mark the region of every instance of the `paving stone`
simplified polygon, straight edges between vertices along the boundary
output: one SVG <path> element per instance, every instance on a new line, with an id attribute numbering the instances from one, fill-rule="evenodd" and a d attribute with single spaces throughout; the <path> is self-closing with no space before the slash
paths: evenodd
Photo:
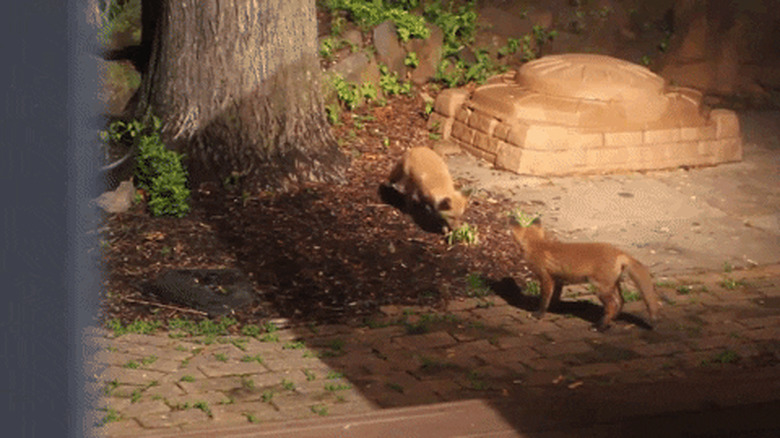
<path id="1" fill-rule="evenodd" d="M 144 397 L 147 398 L 157 397 L 168 398 L 173 397 L 184 394 L 185 392 L 180 386 L 174 383 L 163 383 L 158 385 L 150 387 L 143 392 Z"/>
<path id="2" fill-rule="evenodd" d="M 134 419 L 124 419 L 126 420 L 114 421 L 95 428 L 95 432 L 100 436 L 115 437 L 136 437 L 147 431 Z"/>
<path id="3" fill-rule="evenodd" d="M 139 359 L 153 356 L 159 359 L 173 360 L 178 361 L 185 359 L 192 354 L 188 351 L 179 351 L 172 348 L 173 344 L 163 346 L 135 345 L 127 346 L 124 350 L 124 352 L 135 356 Z"/>
<path id="4" fill-rule="evenodd" d="M 563 376 L 562 371 L 556 370 L 549 369 L 545 370 L 540 370 L 527 373 L 522 379 L 522 384 L 526 386 L 536 386 L 553 385 L 556 380 Z"/>
<path id="5" fill-rule="evenodd" d="M 165 374 L 161 372 L 139 369 L 133 369 L 114 366 L 106 368 L 99 376 L 99 380 L 104 381 L 111 381 L 116 380 L 124 384 L 128 384 L 145 385 L 153 381 L 161 381 Z"/>
<path id="6" fill-rule="evenodd" d="M 566 364 L 561 360 L 542 357 L 537 357 L 535 358 L 519 358 L 519 361 L 531 369 L 537 371 L 541 371 L 545 370 L 552 371 L 560 371 L 566 369 Z"/>
<path id="7" fill-rule="evenodd" d="M 386 343 L 391 339 L 395 337 L 405 335 L 405 328 L 395 325 L 393 326 L 383 327 L 371 329 L 360 333 L 357 337 L 360 341 L 360 342 L 369 346 Z"/>
<path id="8" fill-rule="evenodd" d="M 521 359 L 530 360 L 540 358 L 540 355 L 535 351 L 526 347 L 515 347 L 517 348 L 503 350 L 491 351 L 485 351 L 478 354 L 477 357 L 487 364 L 498 365 L 507 365 L 514 369 L 518 368 L 516 364 L 521 363 Z"/>
<path id="9" fill-rule="evenodd" d="M 128 418 L 133 418 L 148 414 L 156 414 L 169 412 L 171 410 L 162 400 L 156 400 L 154 401 L 142 401 L 135 403 L 131 403 L 119 411 L 122 416 Z"/>
<path id="10" fill-rule="evenodd" d="M 530 335 L 527 334 L 523 335 L 500 336 L 496 338 L 499 349 L 513 350 L 519 347 L 527 347 L 547 342 L 548 341 L 542 339 L 535 335 Z"/>
<path id="11" fill-rule="evenodd" d="M 708 350 L 716 348 L 728 348 L 736 344 L 738 342 L 734 337 L 725 335 L 716 335 L 714 336 L 709 336 L 698 338 L 687 339 L 685 343 L 695 350 Z"/>
<path id="12" fill-rule="evenodd" d="M 525 319 L 523 324 L 519 325 L 517 329 L 519 333 L 526 335 L 532 335 L 541 334 L 553 331 L 557 331 L 561 328 L 555 324 L 552 320 L 545 319 L 540 321 L 529 317 L 527 317 L 529 323 L 525 323 Z"/>
<path id="13" fill-rule="evenodd" d="M 689 350 L 686 346 L 678 342 L 663 342 L 659 343 L 655 343 L 635 346 L 633 350 L 640 355 L 645 356 L 667 356 L 671 354 L 685 352 Z"/>
<path id="14" fill-rule="evenodd" d="M 341 335 L 345 334 L 349 335 L 355 331 L 355 328 L 344 324 L 324 324 L 322 325 L 307 325 L 307 330 L 314 336 L 322 336 Z"/>
<path id="15" fill-rule="evenodd" d="M 739 323 L 744 326 L 751 329 L 758 328 L 780 328 L 780 313 L 775 315 L 758 317 L 748 318 L 743 319 L 739 320 Z"/>
<path id="16" fill-rule="evenodd" d="M 220 362 L 214 363 L 212 362 L 197 366 L 207 377 L 220 377 L 234 375 L 255 374 L 269 371 L 265 366 L 256 362 Z"/>
<path id="17" fill-rule="evenodd" d="M 129 397 L 107 396 L 102 396 L 97 400 L 95 404 L 95 408 L 100 410 L 111 409 L 117 411 L 121 411 L 126 408 L 132 403 Z M 105 412 L 99 411 L 101 412 L 101 416 L 105 416 Z"/>
<path id="18" fill-rule="evenodd" d="M 195 367 L 191 366 L 187 366 L 189 367 L 182 368 L 175 372 L 166 374 L 157 382 L 162 384 L 166 383 L 170 383 L 177 384 L 184 381 L 192 379 L 195 381 L 199 381 L 209 378 Z"/>
<path id="19" fill-rule="evenodd" d="M 746 330 L 739 333 L 740 335 L 750 339 L 757 340 L 776 340 L 780 339 L 780 327 L 767 327 L 751 330 Z"/>
<path id="20" fill-rule="evenodd" d="M 228 399 L 223 392 L 215 391 L 191 393 L 170 397 L 166 400 L 168 405 L 172 407 L 181 406 L 188 404 L 191 408 L 195 403 L 202 402 L 206 402 L 209 406 L 209 407 L 217 405 Z"/>
<path id="21" fill-rule="evenodd" d="M 428 349 L 453 345 L 457 342 L 448 332 L 439 330 L 435 332 L 417 335 L 411 335 L 394 338 L 392 342 L 403 348 L 412 349 Z"/>
<path id="22" fill-rule="evenodd" d="M 264 359 L 264 364 L 270 371 L 277 372 L 287 371 L 306 368 L 317 368 L 323 361 L 313 356 L 304 357 L 302 353 L 300 355 L 291 355 L 272 357 Z"/>
<path id="23" fill-rule="evenodd" d="M 200 409 L 191 408 L 186 410 L 174 411 L 160 414 L 160 413 L 147 414 L 137 417 L 138 422 L 145 428 L 153 429 L 168 428 L 185 424 L 189 424 L 209 421 L 208 415 Z"/>
<path id="24" fill-rule="evenodd" d="M 461 299 L 452 300 L 448 303 L 446 310 L 449 312 L 460 312 L 460 311 L 476 309 L 478 305 L 483 301 L 477 298 L 459 298 Z"/>
<path id="25" fill-rule="evenodd" d="M 574 375 L 581 378 L 583 377 L 600 376 L 616 373 L 621 370 L 620 366 L 614 363 L 591 363 L 593 364 L 588 364 L 570 367 L 569 372 Z"/>
<path id="26" fill-rule="evenodd" d="M 536 345 L 532 347 L 534 349 L 544 356 L 556 356 L 592 352 L 592 347 L 583 341 L 566 341 L 568 342 L 552 343 L 544 345 Z"/>
<path id="27" fill-rule="evenodd" d="M 444 379 L 440 378 L 424 380 L 424 385 L 432 392 L 438 396 L 443 400 L 457 400 L 462 398 L 461 387 L 454 379 L 448 378 Z"/>
<path id="28" fill-rule="evenodd" d="M 219 406 L 219 410 L 223 412 L 236 413 L 242 414 L 246 413 L 250 413 L 255 416 L 258 420 L 264 421 L 279 420 L 283 418 L 283 417 L 273 404 L 257 400 L 249 401 L 237 402 L 230 404 L 224 404 Z"/>
<path id="29" fill-rule="evenodd" d="M 182 432 L 187 432 L 206 431 L 213 430 L 217 428 L 226 428 L 232 426 L 243 426 L 249 423 L 247 417 L 241 413 L 233 412 L 228 412 L 221 408 L 212 408 L 213 417 L 207 421 L 191 424 L 184 424 L 180 426 Z"/>

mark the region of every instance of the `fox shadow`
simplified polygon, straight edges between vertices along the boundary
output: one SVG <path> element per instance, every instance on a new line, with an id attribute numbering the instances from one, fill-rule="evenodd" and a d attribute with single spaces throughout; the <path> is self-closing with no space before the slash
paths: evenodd
<path id="1" fill-rule="evenodd" d="M 506 277 L 499 280 L 488 280 L 488 287 L 510 305 L 533 313 L 539 309 L 540 295 L 529 295 L 510 277 Z M 573 315 L 594 325 L 598 323 L 603 314 L 603 306 L 584 300 L 575 301 L 561 300 L 557 303 L 551 303 L 547 313 L 567 315 Z M 653 327 L 640 317 L 621 311 L 614 321 L 622 321 L 651 331 Z"/>
<path id="2" fill-rule="evenodd" d="M 442 230 L 446 223 L 436 211 L 425 203 L 419 202 L 412 202 L 407 206 L 405 195 L 390 185 L 386 184 L 379 184 L 378 193 L 382 202 L 396 208 L 404 214 L 408 214 L 419 227 L 426 232 L 441 234 Z"/>

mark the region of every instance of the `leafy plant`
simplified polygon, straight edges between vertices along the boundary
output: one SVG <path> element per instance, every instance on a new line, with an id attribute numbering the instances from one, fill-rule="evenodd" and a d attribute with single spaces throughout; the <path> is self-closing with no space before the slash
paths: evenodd
<path id="1" fill-rule="evenodd" d="M 107 414 L 100 420 L 100 424 L 103 425 L 107 424 L 111 422 L 120 420 L 121 418 L 120 414 L 114 408 L 109 407 L 101 409 Z"/>
<path id="2" fill-rule="evenodd" d="M 387 66 L 383 65 L 380 65 L 380 78 L 379 85 L 383 92 L 388 95 L 403 94 L 409 94 L 411 91 L 411 82 L 402 83 L 398 78 L 398 74 L 395 72 L 390 72 Z"/>
<path id="3" fill-rule="evenodd" d="M 540 294 L 540 285 L 537 281 L 533 280 L 526 282 L 526 286 L 525 291 L 527 295 L 534 296 L 539 296 Z"/>
<path id="4" fill-rule="evenodd" d="M 141 0 L 105 0 L 98 2 L 99 12 L 99 24 L 98 38 L 101 43 L 106 45 L 110 44 L 114 34 L 119 33 L 123 33 L 133 31 L 131 35 L 134 42 L 140 43 L 141 39 Z"/>
<path id="5" fill-rule="evenodd" d="M 720 286 L 724 288 L 724 289 L 731 290 L 735 289 L 744 284 L 740 281 L 737 281 L 733 279 L 729 278 L 725 278 L 720 282 Z"/>
<path id="6" fill-rule="evenodd" d="M 287 379 L 282 379 L 282 380 L 281 384 L 283 388 L 287 390 L 292 391 L 295 389 L 295 383 Z"/>
<path id="7" fill-rule="evenodd" d="M 448 244 L 452 245 L 456 243 L 462 242 L 468 245 L 475 245 L 479 243 L 477 225 L 472 226 L 467 223 L 464 223 L 456 229 L 450 231 L 447 237 Z"/>
<path id="8" fill-rule="evenodd" d="M 335 90 L 338 100 L 343 103 L 348 110 L 351 110 L 359 106 L 362 102 L 359 90 L 357 84 L 352 83 L 347 81 L 338 74 L 333 74 L 331 77 L 331 84 Z"/>
<path id="9" fill-rule="evenodd" d="M 508 214 L 516 223 L 522 227 L 527 227 L 533 224 L 534 221 L 541 217 L 539 214 L 527 214 L 519 208 L 516 208 L 511 211 Z"/>
<path id="10" fill-rule="evenodd" d="M 150 119 L 151 126 L 147 126 L 135 121 L 126 124 L 118 121 L 114 134 L 123 137 L 129 134 L 138 147 L 138 154 L 135 173 L 137 186 L 149 194 L 149 208 L 154 216 L 168 215 L 178 217 L 182 217 L 188 213 L 190 209 L 188 202 L 190 191 L 187 187 L 187 173 L 181 162 L 183 155 L 167 149 L 161 138 L 161 120 L 153 116 Z"/>
<path id="11" fill-rule="evenodd" d="M 130 333 L 141 334 L 151 334 L 157 331 L 162 325 L 159 321 L 147 322 L 149 321 L 138 320 L 124 326 L 119 319 L 115 318 L 106 323 L 107 328 L 113 331 L 115 336 L 119 336 Z"/>
<path id="12" fill-rule="evenodd" d="M 407 41 L 411 38 L 417 38 L 424 39 L 430 37 L 430 31 L 425 25 L 423 17 L 409 13 L 405 8 L 412 2 L 400 2 L 400 7 L 395 7 L 386 2 L 375 0 L 370 2 L 358 0 L 328 0 L 324 3 L 329 10 L 342 10 L 347 12 L 356 24 L 365 29 L 371 28 L 387 20 L 391 20 L 395 24 L 398 36 L 401 41 Z"/>
<path id="13" fill-rule="evenodd" d="M 213 414 L 208 404 L 208 402 L 204 401 L 196 401 L 192 406 L 197 409 L 199 409 L 205 413 L 206 413 L 208 417 L 213 417 Z"/>
<path id="14" fill-rule="evenodd" d="M 260 364 L 263 364 L 264 362 L 263 358 L 258 354 L 257 354 L 253 356 L 246 355 L 241 358 L 241 362 L 246 362 L 244 363 L 251 362 L 256 362 Z"/>
<path id="15" fill-rule="evenodd" d="M 553 40 L 557 36 L 558 32 L 555 30 L 549 30 L 543 26 L 539 25 L 533 25 L 532 30 L 533 36 L 536 43 L 537 53 L 537 57 L 541 55 L 543 45 L 547 42 Z"/>
<path id="16" fill-rule="evenodd" d="M 622 291 L 622 295 L 625 302 L 635 302 L 641 300 L 641 296 L 638 291 L 626 289 Z"/>
<path id="17" fill-rule="evenodd" d="M 438 26 L 443 32 L 444 39 L 443 54 L 443 58 L 457 53 L 466 45 L 473 43 L 476 31 L 476 25 L 477 15 L 475 11 L 475 0 L 469 1 L 459 7 L 457 11 L 453 12 L 454 2 L 449 2 L 449 6 L 447 10 L 443 9 L 441 0 L 437 0 L 424 8 L 423 16 L 430 22 Z"/>
<path id="18" fill-rule="evenodd" d="M 491 291 L 485 280 L 481 275 L 477 274 L 469 274 L 466 276 L 467 288 L 467 296 L 472 297 L 483 297 L 491 294 Z"/>
<path id="19" fill-rule="evenodd" d="M 682 295 L 686 295 L 690 293 L 691 293 L 692 289 L 690 286 L 684 285 L 679 285 L 676 290 L 678 294 Z"/>
<path id="20" fill-rule="evenodd" d="M 321 405 L 315 405 L 311 406 L 311 411 L 316 414 L 322 416 L 327 416 L 328 414 L 328 410 L 327 406 L 323 405 L 319 404 Z"/>
<path id="21" fill-rule="evenodd" d="M 414 52 L 409 52 L 405 58 L 404 60 L 404 64 L 412 68 L 416 68 L 419 64 L 419 60 L 416 53 Z"/>

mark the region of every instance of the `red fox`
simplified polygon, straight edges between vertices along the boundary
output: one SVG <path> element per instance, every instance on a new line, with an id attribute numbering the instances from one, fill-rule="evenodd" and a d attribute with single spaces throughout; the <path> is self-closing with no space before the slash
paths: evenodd
<path id="1" fill-rule="evenodd" d="M 660 304 L 653 286 L 649 270 L 637 260 L 614 246 L 604 243 L 564 243 L 546 238 L 544 230 L 540 225 L 534 224 L 527 227 L 516 225 L 512 226 L 512 232 L 533 272 L 541 281 L 541 301 L 539 309 L 534 315 L 538 318 L 543 317 L 553 298 L 558 302 L 564 283 L 580 283 L 588 281 L 593 284 L 604 307 L 604 314 L 597 326 L 598 331 L 608 330 L 613 319 L 621 312 L 623 299 L 620 289 L 620 280 L 625 270 L 640 289 L 652 321 L 656 319 Z"/>
<path id="2" fill-rule="evenodd" d="M 455 189 L 447 166 L 443 159 L 434 151 L 426 147 L 414 147 L 406 152 L 402 158 L 393 169 L 389 177 L 390 184 L 399 185 L 406 198 L 407 206 L 411 204 L 412 200 L 429 204 L 444 219 L 450 229 L 456 229 L 464 212 L 468 201 L 467 197 Z"/>

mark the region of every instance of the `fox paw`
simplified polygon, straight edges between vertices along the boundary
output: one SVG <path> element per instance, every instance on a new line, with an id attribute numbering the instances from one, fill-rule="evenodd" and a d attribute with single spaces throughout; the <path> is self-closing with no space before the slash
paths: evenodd
<path id="1" fill-rule="evenodd" d="M 539 320 L 542 320 L 544 317 L 546 313 L 545 311 L 536 311 L 531 314 L 532 318 Z"/>

